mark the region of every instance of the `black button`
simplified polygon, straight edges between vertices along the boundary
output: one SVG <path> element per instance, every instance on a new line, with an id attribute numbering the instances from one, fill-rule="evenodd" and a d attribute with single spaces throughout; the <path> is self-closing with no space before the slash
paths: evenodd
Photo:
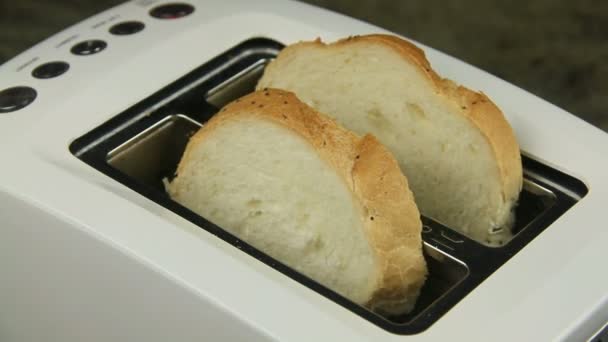
<path id="1" fill-rule="evenodd" d="M 32 88 L 24 86 L 18 86 L 5 89 L 0 92 L 0 113 L 6 113 L 15 111 L 23 108 L 27 106 L 34 101 L 37 96 L 37 92 Z"/>
<path id="2" fill-rule="evenodd" d="M 136 33 L 144 29 L 145 25 L 144 23 L 137 21 L 129 21 L 125 22 L 122 22 L 112 26 L 109 30 L 109 32 L 115 35 L 128 35 Z"/>
<path id="3" fill-rule="evenodd" d="M 49 62 L 41 65 L 37 67 L 32 71 L 32 75 L 36 78 L 42 79 L 46 79 L 56 77 L 66 72 L 69 68 L 69 64 L 65 62 L 59 61 L 55 61 L 53 62 Z"/>
<path id="4" fill-rule="evenodd" d="M 73 46 L 71 50 L 73 54 L 86 56 L 87 55 L 91 55 L 99 52 L 103 50 L 107 47 L 107 42 L 100 40 L 88 40 L 79 43 Z"/>
<path id="5" fill-rule="evenodd" d="M 183 3 L 171 3 L 169 4 L 161 5 L 154 8 L 149 12 L 151 16 L 160 19 L 175 19 L 184 17 L 194 12 L 194 7 L 191 5 Z"/>

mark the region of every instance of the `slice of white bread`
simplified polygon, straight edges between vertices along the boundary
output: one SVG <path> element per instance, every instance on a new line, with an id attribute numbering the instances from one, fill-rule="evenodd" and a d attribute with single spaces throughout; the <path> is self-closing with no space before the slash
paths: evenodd
<path id="1" fill-rule="evenodd" d="M 371 135 L 361 138 L 300 102 L 292 93 L 269 89 L 248 95 L 226 106 L 199 130 L 190 140 L 179 165 L 176 177 L 166 188 L 173 199 L 276 259 L 357 303 L 367 306 L 375 311 L 392 314 L 407 312 L 412 309 L 427 274 L 426 265 L 422 252 L 421 225 L 419 214 L 406 180 L 391 153 Z"/>
<path id="2" fill-rule="evenodd" d="M 292 91 L 304 102 L 335 119 L 347 128 L 361 134 L 372 133 L 394 154 L 407 178 L 421 212 L 485 244 L 498 245 L 509 239 L 514 210 L 522 185 L 522 169 L 519 147 L 512 129 L 501 112 L 484 94 L 475 92 L 440 77 L 432 70 L 422 50 L 401 38 L 385 35 L 367 35 L 348 38 L 332 44 L 325 44 L 320 41 L 302 42 L 286 47 L 268 67 L 258 84 L 258 88 L 272 87 Z"/>

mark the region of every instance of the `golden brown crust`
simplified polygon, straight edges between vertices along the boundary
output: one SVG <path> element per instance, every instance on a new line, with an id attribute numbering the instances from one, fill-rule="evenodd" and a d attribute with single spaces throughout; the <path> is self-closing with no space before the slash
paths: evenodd
<path id="1" fill-rule="evenodd" d="M 231 120 L 238 120 L 248 117 L 262 117 L 290 129 L 302 137 L 313 146 L 323 159 L 329 162 L 344 179 L 350 179 L 350 169 L 356 153 L 354 147 L 359 138 L 353 133 L 338 125 L 335 121 L 320 115 L 313 109 L 304 104 L 292 93 L 280 90 L 268 89 L 255 92 L 238 99 L 227 105 L 198 131 L 192 138 L 184 154 L 182 161 L 187 159 L 188 154 L 197 141 L 203 140 L 208 133 L 213 132 L 216 127 L 222 125 Z M 178 173 L 181 169 L 181 164 Z"/>
<path id="2" fill-rule="evenodd" d="M 375 253 L 378 272 L 376 282 L 376 291 L 366 304 L 380 310 L 395 311 L 391 308 L 409 308 L 415 301 L 416 296 L 426 277 L 426 264 L 422 254 L 421 227 L 420 216 L 405 178 L 401 172 L 397 162 L 384 146 L 370 135 L 361 138 L 299 101 L 293 93 L 274 89 L 264 89 L 245 96 L 229 104 L 210 120 L 191 138 L 178 169 L 178 174 L 196 145 L 219 126 L 231 121 L 254 118 L 272 121 L 285 127 L 302 137 L 312 145 L 321 158 L 334 168 L 345 182 L 361 205 L 365 230 L 372 249 Z"/>
<path id="3" fill-rule="evenodd" d="M 505 201 L 515 201 L 520 194 L 522 183 L 522 167 L 519 146 L 514 133 L 511 127 L 498 107 L 483 93 L 473 91 L 465 87 L 457 85 L 450 80 L 441 78 L 431 67 L 422 50 L 406 40 L 390 35 L 377 34 L 355 37 L 353 41 L 359 40 L 373 42 L 381 42 L 394 49 L 406 59 L 414 62 L 419 66 L 421 71 L 438 91 L 445 96 L 446 100 L 456 106 L 456 111 L 467 117 L 470 121 L 484 136 L 490 145 L 498 163 L 499 173 L 502 186 L 502 196 Z"/>
<path id="4" fill-rule="evenodd" d="M 308 45 L 328 48 L 344 46 L 357 43 L 378 44 L 389 47 L 398 53 L 406 60 L 418 66 L 420 71 L 429 81 L 431 86 L 459 113 L 468 119 L 478 129 L 488 142 L 494 154 L 498 164 L 498 173 L 502 187 L 502 196 L 505 201 L 514 201 L 518 198 L 522 185 L 522 167 L 519 147 L 513 130 L 498 107 L 483 93 L 473 91 L 465 87 L 457 85 L 450 80 L 441 78 L 432 68 L 423 51 L 413 44 L 399 37 L 383 34 L 366 35 L 349 37 L 328 45 L 318 39 L 312 42 L 301 42 L 288 46 L 282 54 L 288 55 L 287 51 L 303 45 Z"/>
<path id="5" fill-rule="evenodd" d="M 406 179 L 400 170 L 398 163 L 386 148 L 373 135 L 365 135 L 358 144 L 358 153 L 352 171 L 354 191 L 362 203 L 368 237 L 377 256 L 382 277 L 381 283 L 368 306 L 390 313 L 396 313 L 410 310 L 415 302 L 418 292 L 425 280 L 427 272 L 422 252 L 421 225 L 420 216 Z"/>

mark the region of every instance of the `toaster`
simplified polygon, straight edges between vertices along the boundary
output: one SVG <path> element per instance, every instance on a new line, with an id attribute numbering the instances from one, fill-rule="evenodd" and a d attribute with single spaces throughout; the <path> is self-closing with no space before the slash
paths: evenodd
<path id="1" fill-rule="evenodd" d="M 0 341 L 188 341 L 192 340 L 377 341 L 483 341 L 547 340 L 599 341 L 608 339 L 608 230 L 601 227 L 608 197 L 608 135 L 551 104 L 470 65 L 417 42 L 438 73 L 468 87 L 482 90 L 500 107 L 511 124 L 521 146 L 524 177 L 513 238 L 499 248 L 483 245 L 428 217 L 423 217 L 422 237 L 429 275 L 413 312 L 397 316 L 383 316 L 354 303 L 276 260 L 172 200 L 164 190 L 163 182 L 172 177 L 190 136 L 225 104 L 253 90 L 266 65 L 288 44 L 318 37 L 328 42 L 351 35 L 390 32 L 366 23 L 302 3 L 283 0 L 192 0 L 178 1 L 134 0 L 104 11 L 50 37 L 0 66 L 0 274 Z"/>

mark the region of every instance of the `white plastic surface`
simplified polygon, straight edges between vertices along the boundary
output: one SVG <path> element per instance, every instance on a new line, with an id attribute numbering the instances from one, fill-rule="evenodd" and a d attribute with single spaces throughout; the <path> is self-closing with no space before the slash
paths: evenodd
<path id="1" fill-rule="evenodd" d="M 196 6 L 194 14 L 178 20 L 160 20 L 149 17 L 147 11 L 163 1 L 132 1 L 88 19 L 56 35 L 0 66 L 0 89 L 24 84 L 38 90 L 36 102 L 18 112 L 0 115 L 0 308 L 0 341 L 86 341 L 248 340 L 327 341 L 457 340 L 462 341 L 575 340 L 588 337 L 608 319 L 608 272 L 604 271 L 608 253 L 608 230 L 604 229 L 604 212 L 608 197 L 607 135 L 564 111 L 490 75 L 422 45 L 436 71 L 474 89 L 482 89 L 502 108 L 515 130 L 524 151 L 584 181 L 591 190 L 587 196 L 427 330 L 411 337 L 391 334 L 339 306 L 100 173 L 73 156 L 67 149 L 73 140 L 201 64 L 242 41 L 257 35 L 288 43 L 319 36 L 328 41 L 348 35 L 379 32 L 383 30 L 324 10 L 295 2 L 277 0 L 251 1 L 228 0 L 186 1 Z M 29 75 L 36 65 L 53 60 L 66 60 L 72 68 L 57 79 L 37 80 Z M 109 47 L 92 56 L 74 56 L 68 51 L 75 42 L 92 38 L 106 40 Z M 131 37 L 109 35 L 108 27 L 123 20 L 141 20 L 147 27 Z M 36 63 L 20 68 L 36 57 Z M 68 44 L 60 43 L 76 35 Z"/>

